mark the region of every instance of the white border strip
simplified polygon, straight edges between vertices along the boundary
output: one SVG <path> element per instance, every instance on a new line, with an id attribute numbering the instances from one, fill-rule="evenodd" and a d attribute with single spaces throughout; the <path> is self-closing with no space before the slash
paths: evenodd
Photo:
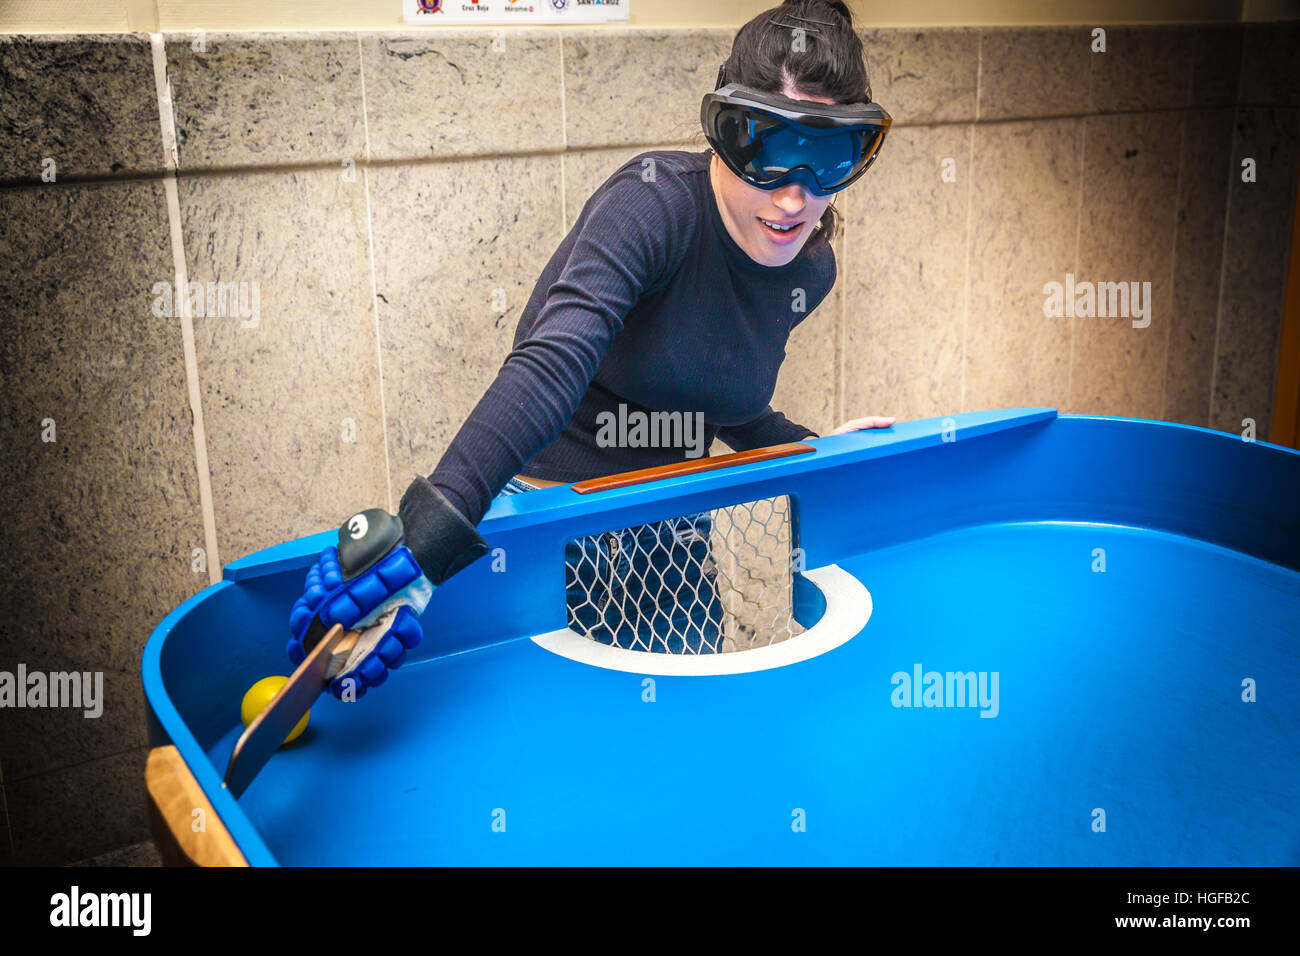
<path id="1" fill-rule="evenodd" d="M 388 423 L 389 419 L 386 408 L 386 386 L 383 369 L 383 342 L 378 301 L 375 248 L 373 230 L 373 218 L 368 170 L 372 155 L 368 124 L 368 108 L 362 35 L 357 35 L 359 71 L 361 86 L 363 129 L 364 133 L 364 162 L 361 166 L 365 203 L 368 251 L 376 348 L 376 363 L 385 464 L 385 491 L 389 513 L 397 514 L 397 508 L 394 503 Z"/>
<path id="2" fill-rule="evenodd" d="M 192 420 L 201 513 L 210 585 L 219 583 L 223 571 L 218 551 L 216 528 L 192 316 L 189 310 L 189 295 L 180 294 L 175 302 L 180 312 L 183 355 Z M 177 140 L 170 85 L 167 69 L 164 39 L 160 33 L 151 33 L 150 40 L 166 173 L 162 179 L 169 222 L 169 231 L 177 291 L 186 290 L 188 282 L 176 173 L 178 166 Z"/>
<path id="3" fill-rule="evenodd" d="M 605 669 L 639 674 L 669 676 L 713 676 L 753 672 L 786 666 L 821 655 L 847 642 L 863 630 L 872 613 L 873 605 L 870 593 L 858 579 L 834 564 L 804 572 L 804 577 L 822 591 L 826 601 L 826 609 L 821 619 L 804 633 L 776 644 L 742 651 L 714 654 L 671 654 L 629 650 L 602 644 L 566 628 L 531 637 L 533 641 L 546 650 L 574 661 Z"/>

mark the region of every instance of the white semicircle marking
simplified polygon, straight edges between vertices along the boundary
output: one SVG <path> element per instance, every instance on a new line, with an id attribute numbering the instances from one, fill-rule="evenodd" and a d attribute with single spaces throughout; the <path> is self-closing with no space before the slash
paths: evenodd
<path id="1" fill-rule="evenodd" d="M 835 564 L 803 572 L 803 576 L 823 593 L 826 604 L 825 611 L 817 623 L 803 633 L 776 644 L 739 651 L 714 654 L 669 654 L 625 649 L 602 644 L 567 628 L 533 636 L 532 640 L 541 647 L 562 657 L 601 668 L 639 674 L 665 676 L 713 676 L 753 672 L 785 666 L 816 657 L 845 643 L 863 630 L 872 614 L 872 600 L 869 590 L 855 577 Z"/>

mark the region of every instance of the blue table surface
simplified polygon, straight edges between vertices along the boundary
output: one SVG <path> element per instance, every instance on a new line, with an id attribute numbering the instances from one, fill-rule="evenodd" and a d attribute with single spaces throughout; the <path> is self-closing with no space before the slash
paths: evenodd
<path id="1" fill-rule="evenodd" d="M 640 675 L 606 671 L 555 656 L 526 638 L 405 668 L 355 705 L 322 698 L 301 741 L 282 749 L 239 801 L 281 863 L 760 864 L 1299 864 L 1300 711 L 1300 574 L 1226 549 L 1170 534 L 1105 525 L 1024 522 L 950 531 L 839 562 L 871 591 L 875 610 L 864 631 L 836 650 L 790 667 L 736 676 L 655 679 L 655 701 L 644 702 Z M 895 708 L 892 675 L 923 670 L 998 672 L 998 714 L 985 719 L 977 708 Z M 240 728 L 235 727 L 208 752 L 222 768 Z M 1243 679 L 1257 682 L 1257 702 L 1242 702 Z M 1092 570 L 1095 548 L 1106 549 L 1106 572 Z M 1095 808 L 1105 810 L 1106 832 L 1093 830 Z"/>

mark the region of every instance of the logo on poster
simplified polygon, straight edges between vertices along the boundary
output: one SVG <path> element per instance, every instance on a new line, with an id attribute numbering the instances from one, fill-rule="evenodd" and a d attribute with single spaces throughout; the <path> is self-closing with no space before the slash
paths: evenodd
<path id="1" fill-rule="evenodd" d="M 422 13 L 437 13 L 442 12 L 442 0 L 418 0 L 419 11 Z"/>

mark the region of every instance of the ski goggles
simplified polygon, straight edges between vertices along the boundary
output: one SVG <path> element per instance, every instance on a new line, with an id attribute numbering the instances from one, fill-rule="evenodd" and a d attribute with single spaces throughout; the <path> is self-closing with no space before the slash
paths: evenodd
<path id="1" fill-rule="evenodd" d="M 703 97 L 700 120 L 710 146 L 732 172 L 759 189 L 773 190 L 797 181 L 819 197 L 840 191 L 858 179 L 876 159 L 892 120 L 883 108 L 874 102 L 829 105 L 794 99 L 729 83 Z"/>

